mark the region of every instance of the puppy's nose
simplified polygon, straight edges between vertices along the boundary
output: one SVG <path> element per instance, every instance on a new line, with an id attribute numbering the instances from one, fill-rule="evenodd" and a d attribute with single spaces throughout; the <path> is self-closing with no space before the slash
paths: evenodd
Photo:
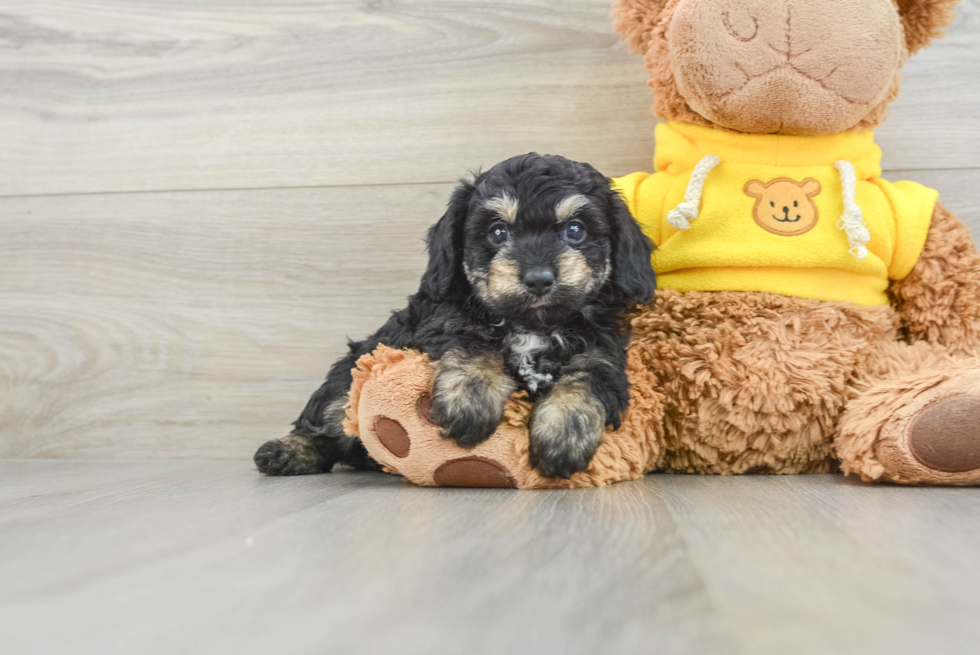
<path id="1" fill-rule="evenodd" d="M 555 280 L 555 276 L 552 270 L 544 267 L 535 267 L 528 270 L 523 277 L 524 284 L 531 293 L 539 297 L 543 296 L 550 291 L 554 284 Z"/>

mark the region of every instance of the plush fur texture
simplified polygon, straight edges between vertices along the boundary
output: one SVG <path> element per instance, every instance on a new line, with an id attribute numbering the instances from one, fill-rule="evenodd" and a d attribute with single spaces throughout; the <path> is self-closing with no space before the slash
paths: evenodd
<path id="1" fill-rule="evenodd" d="M 848 386 L 858 365 L 868 356 L 873 342 L 894 337 L 898 320 L 889 308 L 860 307 L 849 303 L 832 303 L 764 293 L 660 291 L 653 306 L 633 318 L 633 348 L 659 381 L 665 409 L 666 451 L 657 468 L 673 472 L 712 473 L 793 473 L 830 471 L 833 427 L 850 394 Z"/>
<path id="2" fill-rule="evenodd" d="M 532 415 L 531 449 L 533 464 L 549 477 L 566 478 L 587 468 L 607 425 L 618 427 L 629 400 L 625 350 L 629 336 L 623 317 L 629 302 L 650 302 L 656 283 L 650 260 L 652 246 L 606 178 L 590 166 L 555 156 L 531 154 L 509 159 L 457 187 L 444 214 L 428 234 L 429 262 L 416 295 L 369 339 L 350 344 L 349 354 L 335 364 L 320 389 L 312 396 L 290 436 L 263 444 L 254 457 L 260 471 L 274 475 L 324 472 L 340 461 L 361 468 L 377 468 L 359 441 L 343 432 L 343 419 L 356 361 L 380 346 L 417 349 L 436 361 L 430 408 L 431 420 L 441 427 L 440 437 L 468 449 L 483 443 L 497 428 L 512 394 L 520 389 L 539 404 Z M 406 445 L 401 435 L 394 435 L 398 450 Z M 397 432 L 392 421 L 383 424 Z"/>
<path id="3" fill-rule="evenodd" d="M 941 37 L 945 28 L 952 22 L 955 16 L 955 7 L 960 0 L 893 0 L 898 8 L 903 25 L 906 45 L 910 53 L 914 53 L 925 47 L 934 39 Z"/>
<path id="4" fill-rule="evenodd" d="M 935 212 L 923 253 L 911 274 L 904 279 L 891 285 L 890 296 L 902 319 L 904 338 L 911 342 L 926 342 L 942 346 L 954 354 L 971 355 L 980 351 L 980 259 L 969 229 L 940 202 Z"/>

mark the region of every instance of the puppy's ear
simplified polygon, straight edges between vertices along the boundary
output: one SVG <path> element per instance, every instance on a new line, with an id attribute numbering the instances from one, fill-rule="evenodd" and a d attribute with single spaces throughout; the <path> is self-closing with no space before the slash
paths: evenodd
<path id="1" fill-rule="evenodd" d="M 951 23 L 954 17 L 954 7 L 960 0 L 896 0 L 900 16 L 904 29 L 906 42 L 910 53 L 914 53 L 927 45 L 935 38 L 941 36 L 944 28 Z"/>
<path id="2" fill-rule="evenodd" d="M 462 279 L 462 257 L 464 245 L 464 236 L 463 229 L 470 199 L 475 188 L 472 183 L 462 180 L 451 197 L 445 214 L 429 230 L 427 236 L 427 249 L 429 257 L 427 268 L 422 277 L 419 290 L 435 300 L 445 299 L 457 279 Z"/>
<path id="3" fill-rule="evenodd" d="M 647 304 L 651 302 L 656 288 L 656 277 L 652 267 L 651 259 L 653 244 L 631 215 L 625 203 L 618 193 L 610 190 L 609 201 L 611 208 L 612 224 L 611 229 L 613 249 L 612 262 L 613 268 L 612 281 L 628 299 L 639 304 Z"/>

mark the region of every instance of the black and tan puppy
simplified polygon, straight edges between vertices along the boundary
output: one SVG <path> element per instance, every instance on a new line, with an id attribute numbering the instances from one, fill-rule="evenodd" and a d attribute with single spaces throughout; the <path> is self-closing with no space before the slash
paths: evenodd
<path id="1" fill-rule="evenodd" d="M 342 425 L 355 360 L 381 343 L 393 348 L 416 348 L 437 361 L 430 413 L 445 437 L 469 448 L 489 438 L 501 421 L 505 403 L 515 390 L 525 389 L 535 402 L 529 425 L 531 462 L 544 476 L 565 478 L 588 467 L 607 425 L 618 426 L 629 399 L 624 361 L 629 332 L 622 318 L 629 302 L 650 303 L 656 285 L 650 259 L 652 246 L 606 178 L 589 165 L 532 153 L 507 160 L 456 188 L 445 214 L 428 233 L 429 262 L 417 293 L 370 338 L 351 344 L 349 354 L 334 364 L 321 388 L 313 395 L 289 436 L 263 444 L 254 457 L 259 470 L 274 476 L 327 472 L 338 461 L 361 468 L 377 468 L 358 440 L 345 434 Z"/>

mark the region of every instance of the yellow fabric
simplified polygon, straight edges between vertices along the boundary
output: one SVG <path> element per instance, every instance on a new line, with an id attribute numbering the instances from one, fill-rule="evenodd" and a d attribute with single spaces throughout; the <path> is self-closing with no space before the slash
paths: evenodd
<path id="1" fill-rule="evenodd" d="M 767 291 L 798 297 L 873 305 L 887 304 L 888 280 L 901 280 L 911 272 L 922 250 L 939 193 L 913 182 L 891 183 L 880 178 L 881 153 L 870 132 L 852 132 L 826 137 L 739 134 L 719 129 L 664 122 L 656 130 L 655 174 L 637 173 L 614 179 L 630 210 L 657 247 L 652 259 L 660 287 L 683 291 L 702 290 Z M 820 192 L 811 197 L 817 213 L 816 223 L 805 233 L 790 236 L 765 229 L 754 217 L 774 212 L 773 218 L 790 220 L 795 210 L 790 199 L 788 213 L 767 197 L 749 195 L 746 185 L 753 180 L 770 185 L 784 177 L 783 189 L 814 188 L 813 179 L 820 183 Z M 871 235 L 866 259 L 860 260 L 851 254 L 847 236 L 837 225 L 844 209 L 840 175 L 833 165 L 841 159 L 853 163 L 857 176 L 856 200 Z M 667 223 L 667 213 L 682 203 L 695 165 L 707 154 L 718 156 L 722 162 L 707 175 L 698 216 L 687 230 L 677 230 Z"/>

